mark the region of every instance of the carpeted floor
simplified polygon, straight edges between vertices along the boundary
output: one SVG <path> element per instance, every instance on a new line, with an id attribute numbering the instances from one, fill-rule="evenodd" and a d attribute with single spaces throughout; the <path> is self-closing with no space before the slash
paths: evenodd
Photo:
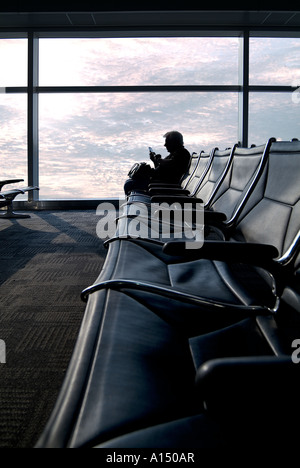
<path id="1" fill-rule="evenodd" d="M 81 291 L 95 281 L 102 267 L 106 253 L 103 243 L 96 235 L 96 226 L 99 219 L 95 211 L 60 211 L 46 212 L 33 212 L 30 219 L 18 220 L 0 220 L 0 340 L 4 340 L 6 347 L 6 363 L 0 363 L 0 448 L 30 448 L 34 446 L 48 419 L 60 388 L 71 356 L 85 309 L 85 305 L 80 298 Z"/>

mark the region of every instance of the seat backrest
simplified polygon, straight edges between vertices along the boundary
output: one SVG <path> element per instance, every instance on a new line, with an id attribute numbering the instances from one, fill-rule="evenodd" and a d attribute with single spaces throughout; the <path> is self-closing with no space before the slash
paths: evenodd
<path id="1" fill-rule="evenodd" d="M 267 162 L 263 174 L 250 197 L 242 212 L 237 225 L 233 233 L 233 238 L 243 239 L 247 241 L 273 245 L 279 250 L 279 259 L 281 263 L 289 262 L 299 253 L 300 237 L 300 141 L 284 142 L 272 142 Z"/>
<path id="2" fill-rule="evenodd" d="M 190 194 L 190 195 L 194 196 L 199 186 L 206 175 L 208 171 L 213 160 L 214 156 L 215 149 L 211 150 L 213 151 L 207 152 L 202 151 L 197 165 L 193 174 L 185 188 L 185 189 L 189 190 Z"/>
<path id="3" fill-rule="evenodd" d="M 221 151 L 216 149 L 214 153 L 214 157 L 207 173 L 197 190 L 195 196 L 203 201 L 205 209 L 209 208 L 209 206 L 212 202 L 227 173 L 233 160 L 234 153 L 237 145 L 232 146 L 234 147 Z"/>
<path id="4" fill-rule="evenodd" d="M 225 213 L 227 217 L 226 225 L 230 227 L 234 226 L 238 220 L 238 217 L 242 210 L 255 186 L 263 172 L 264 167 L 266 163 L 272 138 L 266 144 L 255 147 L 247 148 L 236 147 L 232 163 L 228 172 L 218 191 L 210 204 L 210 209 Z"/>
<path id="5" fill-rule="evenodd" d="M 180 182 L 181 185 L 183 189 L 187 189 L 186 188 L 189 182 L 193 176 L 201 157 L 201 153 L 197 153 L 193 152 L 191 156 L 190 163 L 189 167 L 187 171 L 183 176 Z"/>

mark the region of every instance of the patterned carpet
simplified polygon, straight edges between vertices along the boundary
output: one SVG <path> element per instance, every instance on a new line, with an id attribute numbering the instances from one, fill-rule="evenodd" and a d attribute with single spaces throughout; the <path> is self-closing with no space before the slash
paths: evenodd
<path id="1" fill-rule="evenodd" d="M 106 253 L 103 243 L 96 235 L 96 226 L 99 219 L 95 211 L 60 211 L 46 212 L 42 211 L 31 214 L 31 219 L 17 220 L 0 220 L 0 340 L 4 340 L 6 347 L 6 363 L 0 363 L 0 448 L 30 448 L 34 446 L 48 419 L 60 388 L 71 356 L 86 305 L 80 299 L 80 292 L 95 281 L 102 267 Z"/>

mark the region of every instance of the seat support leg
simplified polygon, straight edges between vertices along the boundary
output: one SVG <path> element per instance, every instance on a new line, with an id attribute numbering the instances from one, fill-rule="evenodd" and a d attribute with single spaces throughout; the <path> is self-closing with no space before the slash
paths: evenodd
<path id="1" fill-rule="evenodd" d="M 13 210 L 13 206 L 12 201 L 7 207 L 6 213 L 5 211 L 2 215 L 2 213 L 0 213 L 0 218 L 7 219 L 23 219 L 30 218 L 30 215 L 18 213 L 15 213 Z"/>

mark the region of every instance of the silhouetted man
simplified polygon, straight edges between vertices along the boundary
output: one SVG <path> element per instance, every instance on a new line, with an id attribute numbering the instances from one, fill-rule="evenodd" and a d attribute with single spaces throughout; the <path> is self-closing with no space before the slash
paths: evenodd
<path id="1" fill-rule="evenodd" d="M 140 190 L 147 191 L 148 185 L 152 181 L 163 183 L 179 183 L 182 177 L 188 169 L 190 162 L 190 152 L 185 148 L 182 134 L 177 131 L 171 131 L 164 134 L 165 141 L 164 145 L 169 153 L 168 157 L 162 158 L 161 155 L 150 152 L 150 158 L 154 164 L 154 169 L 148 170 L 147 173 L 140 177 L 135 179 L 129 179 L 125 182 L 124 189 L 126 196 L 133 190 Z"/>

